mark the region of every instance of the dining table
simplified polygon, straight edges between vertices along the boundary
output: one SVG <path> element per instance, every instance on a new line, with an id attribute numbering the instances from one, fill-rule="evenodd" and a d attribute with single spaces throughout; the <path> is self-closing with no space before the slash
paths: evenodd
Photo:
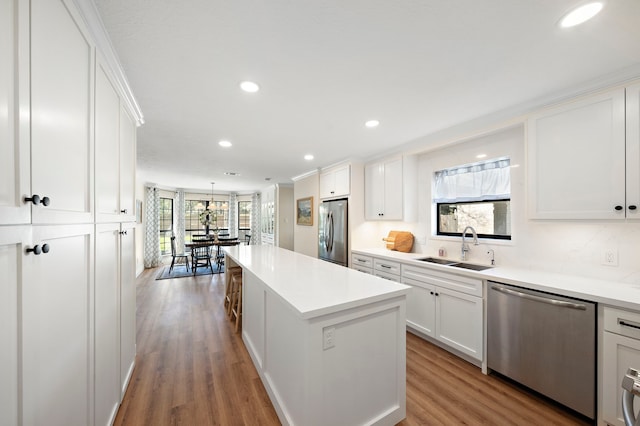
<path id="1" fill-rule="evenodd" d="M 193 258 L 195 249 L 202 247 L 216 247 L 216 255 L 211 259 L 215 260 L 218 269 L 219 271 L 224 263 L 224 257 L 221 253 L 221 247 L 228 246 L 236 246 L 240 244 L 240 240 L 236 237 L 216 237 L 212 235 L 210 238 L 205 238 L 185 244 L 185 248 L 192 250 L 192 258 Z M 193 274 L 195 275 L 197 267 L 192 261 Z"/>

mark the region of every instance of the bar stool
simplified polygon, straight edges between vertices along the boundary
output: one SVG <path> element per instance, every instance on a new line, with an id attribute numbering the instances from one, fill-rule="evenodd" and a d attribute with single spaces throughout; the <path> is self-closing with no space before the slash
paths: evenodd
<path id="1" fill-rule="evenodd" d="M 230 302 L 229 300 L 228 313 L 231 321 L 235 316 L 235 330 L 237 333 L 240 320 L 242 313 L 242 273 L 237 273 L 232 275 L 231 279 Z"/>
<path id="2" fill-rule="evenodd" d="M 229 306 L 230 302 L 231 288 L 231 279 L 233 275 L 238 274 L 242 275 L 242 268 L 238 266 L 234 266 L 227 269 L 225 273 L 226 277 L 225 282 L 225 294 L 223 302 L 223 306 L 226 307 L 227 316 L 230 312 Z"/>

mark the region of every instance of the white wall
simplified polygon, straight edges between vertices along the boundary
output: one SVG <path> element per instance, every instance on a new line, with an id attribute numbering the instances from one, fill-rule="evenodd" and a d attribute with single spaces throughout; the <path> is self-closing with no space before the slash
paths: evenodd
<path id="1" fill-rule="evenodd" d="M 294 181 L 294 210 L 296 207 L 296 200 L 309 197 L 313 197 L 313 210 L 314 214 L 312 226 L 297 225 L 294 221 L 294 251 L 300 253 L 317 258 L 318 252 L 318 220 L 319 192 L 319 173 L 313 173 L 309 175 Z"/>
<path id="2" fill-rule="evenodd" d="M 411 231 L 417 239 L 413 252 L 437 256 L 439 246 L 447 249 L 447 257 L 458 259 L 460 255 L 460 238 L 434 236 L 435 224 L 435 210 L 431 200 L 431 177 L 436 170 L 477 161 L 476 154 L 486 154 L 488 159 L 509 155 L 512 164 L 511 177 L 512 241 L 482 240 L 479 246 L 472 246 L 467 259 L 472 262 L 489 263 L 488 249 L 494 249 L 497 266 L 510 266 L 634 283 L 640 283 L 640 272 L 637 267 L 640 256 L 640 222 L 625 221 L 529 220 L 526 216 L 526 197 L 524 148 L 525 144 L 524 125 L 520 124 L 489 135 L 473 138 L 433 151 L 420 154 L 418 166 L 418 220 L 413 222 L 369 222 L 364 225 L 379 238 L 373 238 L 372 245 L 361 245 L 353 247 L 385 247 L 381 239 L 392 229 Z M 606 248 L 618 250 L 619 266 L 615 267 L 602 265 L 603 252 Z M 569 174 L 573 165 L 567 164 Z"/>

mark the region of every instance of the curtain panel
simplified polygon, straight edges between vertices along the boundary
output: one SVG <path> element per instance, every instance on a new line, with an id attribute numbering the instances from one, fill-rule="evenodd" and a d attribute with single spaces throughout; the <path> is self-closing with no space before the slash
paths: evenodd
<path id="1" fill-rule="evenodd" d="M 146 201 L 145 218 L 144 247 L 144 268 L 153 268 L 161 265 L 161 256 L 159 232 L 160 230 L 159 211 L 160 199 L 159 189 L 152 187 L 145 187 L 145 197 Z"/>
<path id="2" fill-rule="evenodd" d="M 448 203 L 482 201 L 486 201 L 510 198 L 510 158 L 500 158 L 484 162 L 465 165 L 435 172 L 434 203 Z"/>
<path id="3" fill-rule="evenodd" d="M 174 201 L 174 226 L 173 233 L 176 238 L 176 245 L 179 251 L 184 247 L 185 241 L 185 193 L 184 189 L 178 189 L 175 194 Z"/>
<path id="4" fill-rule="evenodd" d="M 238 236 L 238 225 L 237 194 L 233 193 L 229 193 L 229 207 L 228 211 L 229 213 L 229 231 L 230 237 L 234 237 L 234 238 Z"/>
<path id="5" fill-rule="evenodd" d="M 251 239 L 250 244 L 255 245 L 261 245 L 261 197 L 260 193 L 252 193 L 251 216 Z"/>

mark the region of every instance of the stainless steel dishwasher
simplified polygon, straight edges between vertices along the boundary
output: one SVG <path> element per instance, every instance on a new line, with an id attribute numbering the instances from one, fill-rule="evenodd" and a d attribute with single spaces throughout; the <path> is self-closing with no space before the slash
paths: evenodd
<path id="1" fill-rule="evenodd" d="M 487 309 L 488 313 L 487 360 L 489 368 L 530 388 L 590 418 L 595 420 L 596 384 L 596 307 L 595 303 L 489 281 Z"/>

